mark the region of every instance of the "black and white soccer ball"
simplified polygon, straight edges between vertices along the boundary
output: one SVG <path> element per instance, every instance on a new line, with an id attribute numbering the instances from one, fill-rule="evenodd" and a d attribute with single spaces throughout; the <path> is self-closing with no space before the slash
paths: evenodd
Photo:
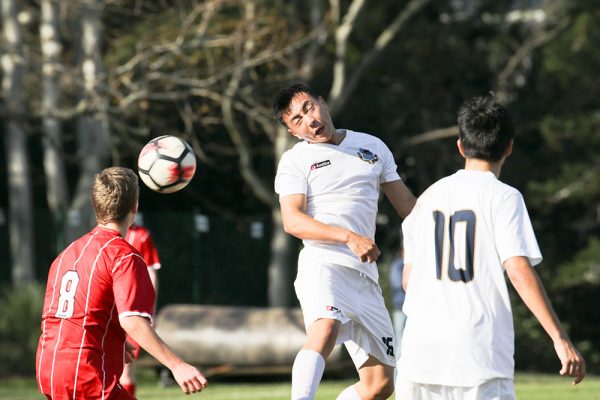
<path id="1" fill-rule="evenodd" d="M 163 135 L 150 140 L 142 149 L 138 158 L 138 172 L 141 179 L 147 187 L 155 191 L 161 193 L 170 193 L 178 191 L 184 188 L 190 182 L 194 175 L 196 170 L 196 158 L 190 145 L 185 141 L 178 137 L 170 135 Z"/>

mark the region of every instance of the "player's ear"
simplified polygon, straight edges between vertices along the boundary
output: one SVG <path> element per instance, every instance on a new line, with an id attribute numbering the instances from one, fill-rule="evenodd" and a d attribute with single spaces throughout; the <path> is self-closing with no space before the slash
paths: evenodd
<path id="1" fill-rule="evenodd" d="M 460 139 L 457 139 L 457 145 L 459 152 L 461 155 L 461 156 L 466 158 L 465 153 L 465 151 L 462 143 Z"/>

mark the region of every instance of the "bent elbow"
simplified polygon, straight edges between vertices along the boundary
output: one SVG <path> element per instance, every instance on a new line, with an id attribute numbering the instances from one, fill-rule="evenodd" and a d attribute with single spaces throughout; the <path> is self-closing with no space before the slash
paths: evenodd
<path id="1" fill-rule="evenodd" d="M 300 225 L 292 220 L 287 219 L 283 219 L 283 230 L 288 234 L 297 237 L 299 237 L 300 233 Z"/>
<path id="2" fill-rule="evenodd" d="M 297 226 L 293 224 L 285 224 L 284 222 L 283 227 L 283 228 L 286 233 L 296 237 L 298 237 L 298 233 Z"/>

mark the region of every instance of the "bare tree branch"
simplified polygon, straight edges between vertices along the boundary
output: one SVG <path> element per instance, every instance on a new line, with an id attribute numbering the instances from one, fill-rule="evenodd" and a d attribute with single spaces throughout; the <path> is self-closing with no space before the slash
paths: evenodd
<path id="1" fill-rule="evenodd" d="M 347 60 L 346 59 L 347 46 L 348 40 L 358 18 L 366 3 L 365 0 L 353 0 L 340 25 L 336 28 L 335 35 L 335 60 L 333 68 L 333 81 L 328 98 L 330 108 L 333 114 L 339 98 L 341 96 L 346 79 Z"/>
<path id="2" fill-rule="evenodd" d="M 411 0 L 392 22 L 392 23 L 383 30 L 378 37 L 373 47 L 363 55 L 359 64 L 348 81 L 346 83 L 346 78 L 347 60 L 336 58 L 336 64 L 334 67 L 334 80 L 329 97 L 329 107 L 332 115 L 339 113 L 344 107 L 346 102 L 354 91 L 365 72 L 381 55 L 391 41 L 411 18 L 431 0 Z M 355 28 L 351 25 L 348 25 L 349 30 Z M 340 40 L 344 37 L 340 35 Z"/>
<path id="3" fill-rule="evenodd" d="M 239 65 L 238 69 L 234 71 L 226 91 L 221 107 L 223 115 L 223 121 L 233 143 L 238 151 L 239 155 L 240 172 L 244 180 L 258 198 L 267 205 L 272 206 L 275 202 L 273 190 L 266 187 L 256 172 L 253 166 L 253 161 L 252 146 L 248 142 L 237 122 L 233 113 L 231 100 L 240 87 L 240 82 L 245 71 L 244 66 L 254 46 L 253 40 L 246 40 L 241 50 L 241 55 L 242 61 Z M 249 1 L 245 3 L 245 17 L 248 22 L 248 37 L 251 38 L 254 29 L 255 9 L 255 3 Z"/>
<path id="4" fill-rule="evenodd" d="M 571 22 L 564 2 L 557 1 L 546 3 L 546 7 L 543 11 L 545 16 L 542 22 L 537 24 L 530 24 L 531 30 L 529 35 L 507 61 L 504 67 L 497 76 L 496 83 L 495 97 L 500 103 L 507 104 L 511 102 L 515 97 L 515 88 L 521 85 L 516 81 L 516 77 L 523 68 L 527 60 L 535 50 L 545 45 L 566 29 Z"/>
<path id="5" fill-rule="evenodd" d="M 414 146 L 429 142 L 447 138 L 452 137 L 458 137 L 458 126 L 452 126 L 445 128 L 437 129 L 425 132 L 408 138 L 403 141 L 403 147 L 409 147 Z"/>

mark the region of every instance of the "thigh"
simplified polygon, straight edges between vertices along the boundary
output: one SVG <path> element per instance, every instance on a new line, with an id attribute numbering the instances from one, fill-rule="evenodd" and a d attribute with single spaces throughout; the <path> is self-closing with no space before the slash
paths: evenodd
<path id="1" fill-rule="evenodd" d="M 342 324 L 350 321 L 353 311 L 355 300 L 353 296 L 355 289 L 354 275 L 356 271 L 346 267 L 316 262 L 312 263 L 305 261 L 299 265 L 298 274 L 294 283 L 295 290 L 303 312 L 305 326 L 307 330 L 311 324 L 317 320 L 323 318 L 339 320 Z"/>
<path id="2" fill-rule="evenodd" d="M 367 360 L 358 370 L 360 381 L 370 385 L 375 382 L 388 381 L 392 381 L 394 376 L 394 367 L 387 365 L 382 363 L 374 357 L 370 356 Z"/>
<path id="3" fill-rule="evenodd" d="M 383 364 L 395 367 L 398 354 L 398 346 L 389 312 L 386 307 L 380 286 L 375 282 L 364 276 L 363 281 L 362 289 L 357 295 L 360 299 L 360 312 L 355 321 L 354 334 L 351 340 L 367 354 L 373 356 Z M 350 342 L 348 346 L 349 350 L 354 346 Z"/>
<path id="4" fill-rule="evenodd" d="M 341 324 L 338 320 L 325 318 L 314 321 L 307 329 L 307 338 L 303 348 L 312 350 L 321 353 L 325 359 L 329 355 L 335 346 Z"/>

